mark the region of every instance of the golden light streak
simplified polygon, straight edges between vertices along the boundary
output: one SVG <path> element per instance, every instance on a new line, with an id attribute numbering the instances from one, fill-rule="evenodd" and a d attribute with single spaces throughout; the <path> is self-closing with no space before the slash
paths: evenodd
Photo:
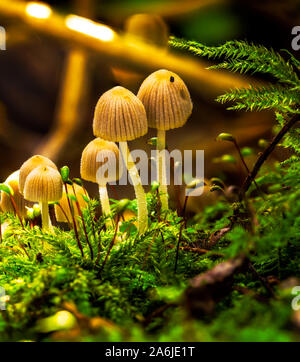
<path id="1" fill-rule="evenodd" d="M 74 15 L 69 15 L 68 17 L 67 15 L 65 22 L 66 26 L 70 29 L 87 35 L 105 42 L 112 41 L 114 37 L 114 32 L 108 27 L 107 26 L 96 23 L 86 18 Z"/>
<path id="2" fill-rule="evenodd" d="M 25 10 L 26 14 L 30 16 L 31 17 L 38 19 L 47 19 L 51 16 L 52 12 L 52 10 L 48 5 L 41 3 L 34 2 L 30 2 L 26 5 Z"/>
<path id="3" fill-rule="evenodd" d="M 158 69 L 168 69 L 177 73 L 192 87 L 200 92 L 202 96 L 210 100 L 227 91 L 231 88 L 239 88 L 244 87 L 248 88 L 250 83 L 262 85 L 262 81 L 257 81 L 257 79 L 230 73 L 226 71 L 209 71 L 206 69 L 210 63 L 201 59 L 193 59 L 193 57 L 184 55 L 174 52 L 164 53 L 160 50 L 150 45 L 145 46 L 142 44 L 139 46 L 133 45 L 129 42 L 125 38 L 104 25 L 95 23 L 85 18 L 70 16 L 66 18 L 53 10 L 51 15 L 47 21 L 39 21 L 28 14 L 25 10 L 30 3 L 26 3 L 20 0 L 16 1 L 12 0 L 0 0 L 0 12 L 1 18 L 9 18 L 16 19 L 30 28 L 58 39 L 65 41 L 65 43 L 71 42 L 76 45 L 100 54 L 107 59 L 112 66 L 118 66 L 123 65 L 136 72 L 146 73 L 150 73 Z M 80 28 L 84 23 L 87 29 Z"/>

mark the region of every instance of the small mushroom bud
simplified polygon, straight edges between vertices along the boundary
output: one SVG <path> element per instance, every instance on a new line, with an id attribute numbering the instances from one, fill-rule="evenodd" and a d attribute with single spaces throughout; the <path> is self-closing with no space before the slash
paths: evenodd
<path id="1" fill-rule="evenodd" d="M 11 189 L 13 193 L 14 200 L 19 211 L 21 217 L 26 217 L 27 213 L 26 207 L 30 207 L 31 203 L 25 200 L 19 189 L 19 177 L 20 171 L 18 170 L 13 173 L 8 177 L 4 183 L 4 185 L 9 186 Z M 1 192 L 1 197 L 0 208 L 3 212 L 7 212 L 14 213 L 14 209 L 9 196 L 6 192 Z"/>
<path id="2" fill-rule="evenodd" d="M 40 166 L 36 168 L 27 176 L 24 188 L 24 196 L 26 200 L 39 202 L 41 207 L 42 220 L 43 230 L 52 230 L 52 226 L 49 218 L 49 214 L 48 203 L 58 201 L 62 198 L 63 189 L 63 185 L 60 173 L 55 169 L 51 167 L 45 166 Z"/>
<path id="3" fill-rule="evenodd" d="M 57 169 L 56 165 L 49 159 L 43 156 L 39 155 L 35 155 L 29 159 L 21 166 L 19 178 L 19 185 L 20 191 L 24 196 L 24 188 L 27 176 L 37 167 L 42 166 L 47 166 L 53 168 L 53 169 Z"/>
<path id="4" fill-rule="evenodd" d="M 118 180 L 123 172 L 122 161 L 120 163 L 120 156 L 119 149 L 115 143 L 100 138 L 96 138 L 87 145 L 82 154 L 81 163 L 81 177 L 85 180 L 99 184 L 99 192 L 102 209 L 104 215 L 109 216 L 111 215 L 111 213 L 109 201 L 106 184 Z M 112 226 L 111 220 L 109 220 L 107 226 Z"/>

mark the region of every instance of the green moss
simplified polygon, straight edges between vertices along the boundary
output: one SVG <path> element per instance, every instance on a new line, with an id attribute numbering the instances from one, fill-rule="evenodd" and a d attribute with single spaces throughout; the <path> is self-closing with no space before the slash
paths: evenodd
<path id="1" fill-rule="evenodd" d="M 281 145 L 294 150 L 294 155 L 280 164 L 263 166 L 256 180 L 258 186 L 252 184 L 245 199 L 238 201 L 237 197 L 228 196 L 228 187 L 221 182 L 223 188 L 215 205 L 206 207 L 202 213 L 187 221 L 187 228 L 176 212 L 171 211 L 164 215 L 158 215 L 157 196 L 155 189 L 147 195 L 150 222 L 150 226 L 145 235 L 139 236 L 133 219 L 122 222 L 114 245 L 104 267 L 102 267 L 115 230 L 105 230 L 103 216 L 95 222 L 95 210 L 100 206 L 96 200 L 90 200 L 91 216 L 87 208 L 83 210 L 88 235 L 96 257 L 92 260 L 81 227 L 79 236 L 85 252 L 82 257 L 73 231 L 56 228 L 54 234 L 45 233 L 37 226 L 31 228 L 28 223 L 23 231 L 17 218 L 9 214 L 1 215 L 1 219 L 9 223 L 0 246 L 0 284 L 5 290 L 7 299 L 6 310 L 0 311 L 0 341 L 32 340 L 36 341 L 67 340 L 92 341 L 299 341 L 299 326 L 295 321 L 295 313 L 291 307 L 292 298 L 291 287 L 284 287 L 287 278 L 300 278 L 300 192 L 299 188 L 300 170 L 299 153 L 300 147 L 299 128 L 288 132 Z M 236 90 L 218 99 L 223 102 L 228 100 L 236 102 L 235 110 L 275 109 L 277 124 L 282 129 L 291 115 L 298 114 L 300 81 L 294 68 L 297 60 L 284 61 L 281 55 L 267 49 L 242 42 L 231 42 L 222 47 L 210 48 L 195 42 L 173 40 L 171 44 L 191 51 L 197 55 L 228 59 L 218 67 L 243 72 L 255 70 L 272 75 L 279 84 L 261 89 Z M 192 319 L 189 305 L 185 299 L 185 292 L 191 278 L 211 270 L 220 263 L 238 255 L 245 255 L 250 263 L 247 270 L 236 272 L 232 277 L 232 288 L 220 298 L 215 298 L 213 311 Z M 56 318 L 61 310 L 69 310 L 75 317 L 78 325 L 62 334 L 63 326 L 59 325 L 56 330 L 55 323 L 64 323 Z M 52 330 L 60 333 L 46 333 L 40 328 L 46 324 Z M 136 211 L 136 199 L 127 205 L 130 210 Z M 117 210 L 118 201 L 112 200 L 113 209 Z M 175 272 L 177 246 L 179 246 L 177 267 Z M 257 191 L 257 186 L 263 193 Z"/>

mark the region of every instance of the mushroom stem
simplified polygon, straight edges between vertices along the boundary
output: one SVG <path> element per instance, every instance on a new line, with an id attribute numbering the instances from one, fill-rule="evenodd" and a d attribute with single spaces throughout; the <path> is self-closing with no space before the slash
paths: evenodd
<path id="1" fill-rule="evenodd" d="M 122 156 L 127 168 L 134 187 L 137 200 L 138 212 L 138 229 L 140 234 L 144 234 L 148 227 L 148 213 L 146 196 L 141 180 L 140 176 L 128 148 L 127 141 L 123 142 L 119 142 L 120 149 Z"/>
<path id="2" fill-rule="evenodd" d="M 53 230 L 49 215 L 49 210 L 48 203 L 46 202 L 40 202 L 41 213 L 42 219 L 42 228 L 46 231 L 53 231 Z"/>
<path id="3" fill-rule="evenodd" d="M 162 212 L 168 210 L 168 195 L 167 182 L 166 167 L 165 146 L 166 148 L 165 139 L 165 131 L 163 130 L 158 130 L 157 135 L 157 146 L 158 156 L 157 163 L 157 172 L 159 184 L 160 184 L 159 189 L 161 202 L 161 206 Z"/>
<path id="4" fill-rule="evenodd" d="M 106 185 L 99 185 L 99 193 L 102 210 L 104 216 L 109 216 L 109 217 L 106 222 L 106 226 L 108 227 L 112 227 L 113 226 L 111 218 L 110 219 L 111 212 L 108 194 Z"/>

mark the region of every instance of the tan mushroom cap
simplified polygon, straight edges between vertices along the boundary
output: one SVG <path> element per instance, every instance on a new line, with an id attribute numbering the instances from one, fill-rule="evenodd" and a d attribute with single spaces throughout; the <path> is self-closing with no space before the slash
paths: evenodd
<path id="1" fill-rule="evenodd" d="M 137 96 L 143 103 L 146 110 L 149 127 L 161 130 L 168 130 L 181 127 L 185 124 L 192 111 L 193 106 L 189 92 L 185 84 L 181 78 L 173 72 L 163 69 L 153 73 L 145 79 L 140 88 Z"/>
<path id="2" fill-rule="evenodd" d="M 98 101 L 95 111 L 93 125 L 93 132 L 96 137 L 100 137 L 106 140 L 116 142 L 133 140 L 146 134 L 148 130 L 148 126 L 145 108 L 140 100 L 131 92 L 125 88 L 117 86 L 104 93 Z"/>
<path id="3" fill-rule="evenodd" d="M 54 168 L 56 171 L 57 169 L 56 165 L 51 161 L 51 160 L 46 157 L 40 155 L 36 155 L 26 160 L 28 161 L 24 162 L 20 169 L 19 184 L 20 191 L 23 195 L 24 193 L 24 188 L 27 176 L 37 167 L 42 166 L 48 166 Z"/>
<path id="4" fill-rule="evenodd" d="M 72 215 L 69 207 L 67 195 L 65 191 L 63 191 L 63 195 L 62 197 L 59 201 L 59 203 L 66 214 L 70 222 L 72 219 Z M 73 184 L 77 198 L 79 204 L 82 209 L 86 207 L 87 205 L 82 196 L 84 193 L 82 187 L 74 183 Z M 63 212 L 59 206 L 57 205 L 54 206 L 56 218 L 58 222 L 68 222 Z M 73 206 L 75 221 L 77 221 L 79 215 L 78 210 L 75 204 L 74 205 L 74 201 L 69 199 L 71 203 L 72 202 L 73 202 Z M 68 193 L 72 195 L 73 193 L 73 188 L 71 185 L 67 185 Z"/>
<path id="5" fill-rule="evenodd" d="M 141 39 L 145 42 L 151 44 L 159 46 L 167 47 L 168 43 L 169 35 L 169 31 L 167 26 L 163 18 L 158 15 L 154 14 L 140 13 L 142 14 L 135 14 L 131 16 L 126 20 L 125 24 L 125 28 L 126 34 L 137 37 Z"/>
<path id="6" fill-rule="evenodd" d="M 24 196 L 26 200 L 40 202 L 54 202 L 60 200 L 62 197 L 63 189 L 63 185 L 60 173 L 52 167 L 44 166 L 39 166 L 30 173 L 26 179 L 24 190 Z"/>
<path id="7" fill-rule="evenodd" d="M 104 185 L 108 182 L 117 181 L 121 177 L 123 170 L 123 163 L 122 163 L 118 146 L 113 142 L 104 140 L 100 138 L 96 138 L 87 145 L 84 150 L 82 154 L 80 171 L 82 179 L 103 185 Z M 97 178 L 97 172 L 101 166 L 105 164 L 105 168 L 109 168 L 109 172 L 103 180 Z"/>
<path id="8" fill-rule="evenodd" d="M 14 193 L 14 200 L 20 213 L 21 217 L 25 218 L 27 213 L 26 206 L 29 207 L 33 204 L 26 200 L 25 200 L 19 190 L 19 175 L 20 171 L 18 170 L 13 173 L 8 177 L 4 183 L 5 184 L 11 187 Z M 2 192 L 1 193 L 0 209 L 4 212 L 7 212 L 14 213 L 14 209 L 11 202 L 10 198 L 6 193 Z"/>

